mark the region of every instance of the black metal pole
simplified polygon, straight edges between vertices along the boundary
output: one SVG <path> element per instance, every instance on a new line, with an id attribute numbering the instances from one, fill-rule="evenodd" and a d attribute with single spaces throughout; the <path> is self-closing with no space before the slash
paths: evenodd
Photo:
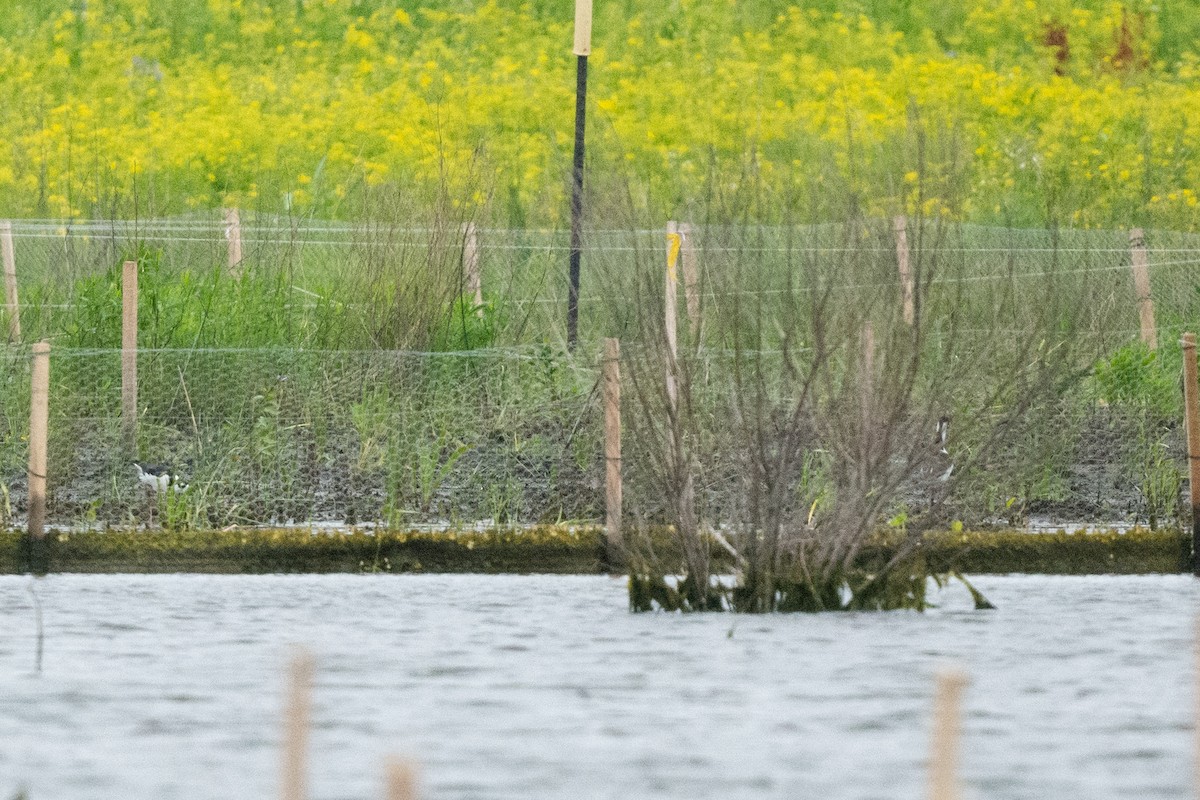
<path id="1" fill-rule="evenodd" d="M 569 265 L 569 285 L 567 319 L 567 339 L 568 349 L 573 352 L 578 341 L 578 313 L 582 243 L 583 182 L 584 172 L 587 71 L 587 55 L 577 55 L 577 81 L 572 193 L 571 200 L 571 235 Z"/>

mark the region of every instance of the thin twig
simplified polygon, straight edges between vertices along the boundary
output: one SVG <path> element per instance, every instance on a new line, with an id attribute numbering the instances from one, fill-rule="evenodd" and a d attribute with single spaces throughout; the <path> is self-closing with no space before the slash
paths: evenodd
<path id="1" fill-rule="evenodd" d="M 197 453 L 202 455 L 203 449 L 203 445 L 196 418 L 187 387 L 186 382 L 182 368 L 178 366 L 180 381 L 188 411 L 197 443 Z"/>

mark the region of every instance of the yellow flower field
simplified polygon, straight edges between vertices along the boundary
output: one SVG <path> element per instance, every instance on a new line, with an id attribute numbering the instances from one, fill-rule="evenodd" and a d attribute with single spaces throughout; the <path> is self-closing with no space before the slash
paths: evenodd
<path id="1" fill-rule="evenodd" d="M 1200 62 L 1192 34 L 1200 32 L 1200 10 L 1162 10 L 1146 1 L 968 0 L 913 2 L 903 11 L 866 11 L 871 4 L 827 0 L 791 4 L 766 0 L 677 0 L 666 5 L 598 2 L 589 101 L 589 183 L 601 198 L 624 197 L 632 211 L 665 217 L 711 209 L 766 219 L 834 215 L 849 190 L 873 213 L 922 210 L 982 221 L 1029 225 L 1198 227 L 1200 179 Z M 0 42 L 0 215 L 51 217 L 169 214 L 228 205 L 339 217 L 366 214 L 378 192 L 394 192 L 420 210 L 445 201 L 498 224 L 559 225 L 566 214 L 573 113 L 572 4 L 566 0 L 404 3 L 339 0 L 96 0 L 29 4 L 1 0 Z"/>

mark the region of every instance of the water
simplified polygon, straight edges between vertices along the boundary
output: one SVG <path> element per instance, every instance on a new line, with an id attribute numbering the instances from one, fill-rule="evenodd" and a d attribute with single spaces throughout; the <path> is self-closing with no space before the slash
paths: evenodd
<path id="1" fill-rule="evenodd" d="M 277 794 L 278 724 L 289 644 L 306 643 L 317 657 L 312 776 L 315 799 L 381 797 L 381 760 L 393 752 L 420 760 L 424 798 L 723 798 L 916 798 L 923 797 L 933 673 L 951 661 L 968 670 L 962 768 L 969 798 L 1180 798 L 1192 796 L 1193 627 L 1200 587 L 1186 576 L 1100 577 L 979 577 L 975 582 L 1001 609 L 976 613 L 960 588 L 942 594 L 943 607 L 932 612 L 765 617 L 630 615 L 622 581 L 589 576 L 59 576 L 37 582 L 45 617 L 44 672 L 34 676 L 34 621 L 27 577 L 0 576 L 0 799 L 26 786 L 31 798 L 268 798 Z"/>

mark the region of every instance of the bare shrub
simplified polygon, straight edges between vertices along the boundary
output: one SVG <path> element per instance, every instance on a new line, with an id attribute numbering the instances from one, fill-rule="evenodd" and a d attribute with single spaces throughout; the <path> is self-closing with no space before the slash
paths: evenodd
<path id="1" fill-rule="evenodd" d="M 1036 411 L 1074 386 L 1093 364 L 1099 339 L 1075 335 L 1090 321 L 1096 299 L 1051 266 L 1039 279 L 1055 289 L 1030 296 L 1030 286 L 1002 273 L 981 281 L 971 254 L 953 243 L 954 227 L 935 220 L 912 220 L 907 233 L 910 289 L 902 284 L 892 223 L 854 216 L 843 223 L 800 227 L 709 227 L 703 232 L 703 335 L 683 329 L 678 357 L 666 345 L 662 268 L 641 269 L 623 352 L 632 405 L 630 466 L 647 489 L 638 501 L 641 526 L 628 545 L 633 608 L 768 611 L 925 607 L 926 579 L 954 576 L 953 564 L 927 564 L 920 547 L 924 531 L 971 513 L 953 504 L 959 480 L 980 470 L 999 440 L 1011 440 L 1039 420 Z M 655 533 L 665 523 L 672 532 L 669 543 Z"/>

